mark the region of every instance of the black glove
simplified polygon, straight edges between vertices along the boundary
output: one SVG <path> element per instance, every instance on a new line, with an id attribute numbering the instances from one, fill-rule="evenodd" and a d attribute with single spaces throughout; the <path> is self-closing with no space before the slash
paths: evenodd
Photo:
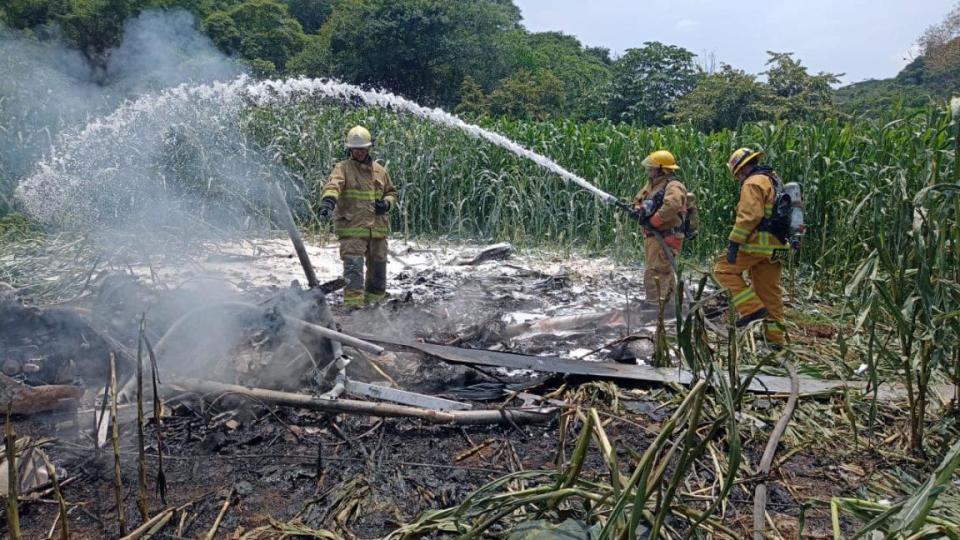
<path id="1" fill-rule="evenodd" d="M 334 210 L 336 206 L 336 200 L 331 197 L 326 197 L 320 202 L 319 216 L 322 221 L 329 221 L 333 216 Z"/>
<path id="2" fill-rule="evenodd" d="M 390 208 L 390 203 L 384 199 L 380 199 L 374 202 L 374 206 L 376 215 L 386 215 Z"/>
<path id="3" fill-rule="evenodd" d="M 740 244 L 730 241 L 728 245 L 726 259 L 729 264 L 735 264 L 737 259 L 738 252 L 740 248 Z"/>
<path id="4" fill-rule="evenodd" d="M 655 212 L 654 203 L 652 200 L 645 200 L 636 211 L 636 212 L 641 221 L 646 221 L 650 219 Z"/>

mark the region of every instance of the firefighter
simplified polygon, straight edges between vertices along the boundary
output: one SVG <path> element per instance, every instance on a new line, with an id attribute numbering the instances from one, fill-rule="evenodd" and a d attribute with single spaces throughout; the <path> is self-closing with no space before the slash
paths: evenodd
<path id="1" fill-rule="evenodd" d="M 754 321 L 764 320 L 764 336 L 768 343 L 779 347 L 785 343 L 783 291 L 781 286 L 782 260 L 790 248 L 767 229 L 767 222 L 772 216 L 779 177 L 770 167 L 761 165 L 765 153 L 747 148 L 740 148 L 731 155 L 727 163 L 728 169 L 741 187 L 735 223 L 729 235 L 726 255 L 715 264 L 714 273 L 717 282 L 728 291 L 738 316 L 736 327 L 743 327 Z M 749 285 L 742 276 L 746 272 L 750 280 Z"/>
<path id="2" fill-rule="evenodd" d="M 657 150 L 646 157 L 642 162 L 648 178 L 648 182 L 635 197 L 634 208 L 640 215 L 641 221 L 645 222 L 644 232 L 645 238 L 645 260 L 644 283 L 647 302 L 658 307 L 662 301 L 668 299 L 674 287 L 676 279 L 673 268 L 661 245 L 655 237 L 651 229 L 659 231 L 675 259 L 679 254 L 684 236 L 681 228 L 688 203 L 688 195 L 685 186 L 674 174 L 679 167 L 674 156 L 668 150 Z M 675 304 L 667 301 L 664 309 L 671 310 Z"/>
<path id="3" fill-rule="evenodd" d="M 374 142 L 369 131 L 361 126 L 356 126 L 348 131 L 345 144 L 350 158 L 336 164 L 322 192 L 319 215 L 324 221 L 333 218 L 340 243 L 340 256 L 343 262 L 343 276 L 347 283 L 344 290 L 344 306 L 351 308 L 357 308 L 382 301 L 386 292 L 389 221 L 388 213 L 396 206 L 397 192 L 386 169 L 369 155 Z"/>

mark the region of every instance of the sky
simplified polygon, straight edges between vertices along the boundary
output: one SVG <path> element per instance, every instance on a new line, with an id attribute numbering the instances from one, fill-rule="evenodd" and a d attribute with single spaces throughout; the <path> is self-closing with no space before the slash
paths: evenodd
<path id="1" fill-rule="evenodd" d="M 681 46 L 700 56 L 699 61 L 712 54 L 719 61 L 752 73 L 761 72 L 768 57 L 766 51 L 793 52 L 811 72 L 845 73 L 841 81 L 846 84 L 873 78 L 887 78 L 896 75 L 916 53 L 916 40 L 928 26 L 941 22 L 957 0 L 742 0 L 735 2 L 706 0 L 513 0 L 522 10 L 524 26 L 532 31 L 557 31 L 576 36 L 584 45 L 608 47 L 616 55 L 651 40 Z"/>

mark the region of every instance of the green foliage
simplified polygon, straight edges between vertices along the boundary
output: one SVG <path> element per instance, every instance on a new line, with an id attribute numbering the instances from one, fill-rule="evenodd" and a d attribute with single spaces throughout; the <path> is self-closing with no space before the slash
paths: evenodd
<path id="1" fill-rule="evenodd" d="M 26 29 L 42 26 L 66 13 L 68 9 L 67 3 L 63 0 L 10 0 L 0 11 L 3 15 L 0 19 L 13 28 Z"/>
<path id="2" fill-rule="evenodd" d="M 331 73 L 330 66 L 330 54 L 327 41 L 321 36 L 312 35 L 307 37 L 307 41 L 305 47 L 287 63 L 286 68 L 287 73 L 294 75 L 301 75 L 311 77 L 323 77 L 327 76 Z"/>
<path id="3" fill-rule="evenodd" d="M 612 65 L 612 97 L 609 103 L 611 118 L 637 122 L 643 125 L 664 125 L 669 113 L 673 112 L 676 101 L 695 87 L 699 74 L 693 60 L 694 54 L 683 48 L 656 42 L 648 42 L 640 49 L 628 49 L 623 56 Z"/>
<path id="4" fill-rule="evenodd" d="M 508 75 L 504 61 L 502 34 L 518 25 L 517 11 L 512 3 L 468 0 L 345 0 L 337 6 L 321 31 L 321 36 L 328 40 L 331 72 L 348 82 L 381 86 L 426 103 L 453 106 L 464 75 L 471 75 L 482 85 L 486 87 Z"/>
<path id="5" fill-rule="evenodd" d="M 550 111 L 562 110 L 564 101 L 563 82 L 547 70 L 541 70 L 535 73 L 521 70 L 502 82 L 500 86 L 489 95 L 489 109 L 492 114 L 520 119 L 544 119 L 549 116 Z"/>
<path id="6" fill-rule="evenodd" d="M 256 65 L 265 69 L 268 61 L 278 69 L 283 69 L 289 59 L 302 50 L 307 41 L 299 22 L 289 16 L 286 5 L 273 0 L 247 0 L 241 4 L 231 7 L 226 12 L 218 11 L 210 14 L 204 22 L 204 28 L 215 44 L 227 53 L 238 54 L 248 60 L 260 60 Z"/>
<path id="7" fill-rule="evenodd" d="M 38 225 L 22 214 L 14 212 L 6 213 L 0 210 L 0 243 L 13 242 L 19 241 L 33 236 L 40 231 Z"/>
<path id="8" fill-rule="evenodd" d="M 578 119 L 598 119 L 604 117 L 603 102 L 598 100 L 598 91 L 609 85 L 611 61 L 607 49 L 585 49 L 576 38 L 557 32 L 530 33 L 515 32 L 511 34 L 512 46 L 512 69 L 537 74 L 548 72 L 562 84 L 563 98 L 555 101 L 556 107 L 548 112 L 552 114 L 559 114 Z M 517 117 L 530 117 L 529 113 Z"/>
<path id="9" fill-rule="evenodd" d="M 289 13 L 300 22 L 304 32 L 308 34 L 313 34 L 317 33 L 323 24 L 331 14 L 338 0 L 284 0 L 288 7 Z"/>
<path id="10" fill-rule="evenodd" d="M 724 129 L 736 129 L 743 123 L 763 119 L 765 115 L 760 110 L 760 105 L 767 94 L 765 86 L 757 81 L 754 76 L 724 64 L 719 71 L 702 76 L 693 90 L 678 100 L 675 112 L 669 115 L 670 120 L 690 123 L 697 128 L 704 131 L 716 131 Z"/>
<path id="11" fill-rule="evenodd" d="M 893 115 L 874 119 L 828 120 L 817 122 L 744 123 L 737 132 L 724 130 L 708 135 L 688 125 L 646 128 L 603 121 L 582 123 L 559 118 L 546 123 L 505 119 L 483 120 L 487 127 L 549 157 L 615 196 L 628 200 L 646 180 L 639 161 L 653 149 L 668 148 L 679 158 L 682 177 L 698 199 L 702 236 L 683 250 L 694 259 L 710 259 L 723 246 L 733 218 L 738 189 L 724 166 L 731 150 L 746 145 L 763 147 L 784 179 L 802 183 L 808 231 L 798 262 L 820 275 L 822 284 L 843 283 L 872 250 L 863 240 L 874 233 L 883 215 L 854 218 L 856 207 L 879 186 L 886 186 L 902 171 L 909 175 L 922 175 L 935 169 L 945 178 L 954 165 L 953 142 L 945 128 L 950 117 L 943 108 L 930 108 L 926 114 L 909 117 L 890 125 Z M 319 108 L 296 107 L 281 111 L 259 111 L 251 123 L 259 140 L 284 157 L 295 177 L 304 178 L 308 194 L 313 192 L 342 153 L 339 143 L 344 126 L 361 123 L 371 128 L 380 142 L 375 154 L 386 161 L 403 193 L 402 210 L 395 216 L 397 229 L 411 235 L 444 235 L 508 240 L 519 243 L 564 243 L 595 249 L 631 250 L 642 245 L 636 226 L 589 195 L 529 162 L 464 134 L 403 115 L 378 110 L 348 109 L 332 104 Z"/>
<path id="12" fill-rule="evenodd" d="M 41 37 L 63 36 L 65 42 L 81 50 L 96 69 L 104 67 L 109 50 L 119 42 L 125 20 L 148 8 L 185 9 L 197 15 L 205 31 L 220 49 L 245 61 L 257 76 L 299 75 L 336 78 L 355 83 L 385 88 L 425 103 L 455 110 L 465 94 L 471 101 L 456 110 L 500 114 L 513 118 L 565 117 L 577 120 L 613 120 L 660 126 L 673 121 L 689 122 L 703 130 L 731 128 L 742 122 L 768 118 L 818 120 L 838 113 L 874 115 L 894 105 L 906 110 L 923 107 L 931 96 L 948 97 L 960 87 L 960 7 L 954 9 L 941 23 L 931 26 L 919 39 L 924 52 L 892 81 L 870 81 L 833 91 L 836 78 L 830 73 L 811 74 L 790 53 L 770 53 L 768 84 L 750 80 L 753 76 L 729 67 L 705 76 L 695 68 L 691 51 L 653 41 L 612 61 L 608 48 L 583 46 L 576 38 L 559 32 L 530 33 L 520 26 L 521 13 L 512 0 L 6 0 L 0 8 L 0 20 L 14 28 L 32 30 Z M 462 84 L 468 75 L 484 93 L 464 94 Z M 49 31 L 56 24 L 63 32 Z"/>
<path id="13" fill-rule="evenodd" d="M 848 114 L 867 114 L 876 115 L 891 110 L 900 110 L 906 116 L 926 108 L 935 101 L 935 97 L 922 86 L 901 84 L 899 79 L 871 80 L 853 84 L 837 89 L 834 93 L 834 101 L 838 110 Z"/>
<path id="14" fill-rule="evenodd" d="M 271 61 L 258 58 L 246 62 L 255 77 L 264 78 L 271 78 L 277 75 L 277 68 Z"/>
<path id="15" fill-rule="evenodd" d="M 822 72 L 816 75 L 810 75 L 800 61 L 793 58 L 793 54 L 768 51 L 769 58 L 767 62 L 769 68 L 766 72 L 769 94 L 760 109 L 773 118 L 784 120 L 817 120 L 830 116 L 833 110 L 832 99 L 832 85 L 839 82 L 838 75 Z"/>
<path id="16" fill-rule="evenodd" d="M 71 0 L 69 11 L 57 19 L 62 28 L 66 40 L 85 54 L 92 62 L 100 64 L 107 50 L 119 44 L 123 26 L 127 19 L 139 13 L 143 6 L 142 0 Z"/>
<path id="17" fill-rule="evenodd" d="M 234 53 L 239 50 L 241 42 L 241 34 L 234 21 L 227 12 L 218 11 L 209 15 L 203 23 L 204 29 L 216 46 L 229 53 Z"/>
<path id="18" fill-rule="evenodd" d="M 0 161 L 0 217 L 6 214 L 13 208 L 12 194 L 14 187 L 12 179 L 4 170 L 2 161 Z"/>
<path id="19" fill-rule="evenodd" d="M 459 115 L 470 117 L 476 117 L 485 114 L 489 112 L 489 101 L 482 88 L 472 77 L 468 75 L 464 79 L 460 89 L 459 102 L 454 112 Z"/>

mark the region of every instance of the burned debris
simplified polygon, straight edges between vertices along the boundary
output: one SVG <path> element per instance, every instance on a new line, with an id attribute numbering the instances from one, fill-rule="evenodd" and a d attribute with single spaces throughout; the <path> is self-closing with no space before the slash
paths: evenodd
<path id="1" fill-rule="evenodd" d="M 563 262 L 515 255 L 464 266 L 490 249 L 399 246 L 390 300 L 379 306 L 347 313 L 340 308 L 335 276 L 320 262 L 313 289 L 300 284 L 300 261 L 283 242 L 258 242 L 255 257 L 234 257 L 229 249 L 206 261 L 227 272 L 218 280 L 204 273 L 183 276 L 158 265 L 150 273 L 103 271 L 89 281 L 86 295 L 51 307 L 25 305 L 8 294 L 0 314 L 7 326 L 2 352 L 10 373 L 0 379 L 17 428 L 5 471 L 16 478 L 21 526 L 45 534 L 65 520 L 79 535 L 120 536 L 120 514 L 128 537 L 155 535 L 256 538 L 333 534 L 379 537 L 395 531 L 450 531 L 452 515 L 428 512 L 438 507 L 458 508 L 481 525 L 497 514 L 495 502 L 524 492 L 525 481 L 554 483 L 588 469 L 595 476 L 610 468 L 603 459 L 592 461 L 586 448 L 657 448 L 659 430 L 692 416 L 707 397 L 698 373 L 676 367 L 653 367 L 660 313 L 622 294 L 601 263 L 596 270 L 567 268 Z M 757 373 L 743 375 L 744 392 L 762 394 L 771 404 L 786 396 L 855 392 L 861 383 Z M 750 414 L 762 435 L 778 421 L 769 403 Z M 766 482 L 768 506 L 794 501 L 778 482 Z M 611 497 L 626 484 L 607 486 L 576 479 L 567 490 L 597 489 Z M 901 398 L 903 389 L 882 385 L 876 395 L 883 400 Z M 482 487 L 499 477 L 528 479 L 494 486 L 505 491 L 482 492 Z M 659 387 L 688 388 L 685 406 Z M 554 525 L 522 519 L 517 534 Z M 696 472 L 708 485 L 723 474 L 709 467 Z M 608 398 L 610 410 L 593 420 L 591 409 Z M 676 465 L 668 452 L 657 463 L 657 471 Z M 65 490 L 63 519 L 55 491 Z M 324 247 L 303 251 L 317 260 Z M 110 384 L 112 356 L 118 382 Z M 265 278 L 287 275 L 286 284 Z"/>

